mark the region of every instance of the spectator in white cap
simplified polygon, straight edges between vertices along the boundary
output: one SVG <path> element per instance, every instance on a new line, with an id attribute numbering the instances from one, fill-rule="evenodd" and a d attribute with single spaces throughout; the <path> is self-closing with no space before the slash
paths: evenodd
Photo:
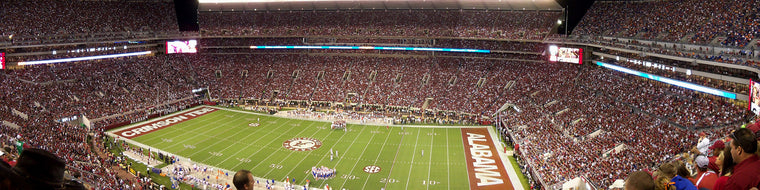
<path id="1" fill-rule="evenodd" d="M 696 157 L 695 162 L 698 172 L 695 178 L 691 179 L 692 183 L 700 190 L 705 189 L 712 189 L 714 186 L 718 178 L 718 176 L 715 171 L 713 171 L 708 168 L 709 160 L 706 156 L 702 155 Z"/>

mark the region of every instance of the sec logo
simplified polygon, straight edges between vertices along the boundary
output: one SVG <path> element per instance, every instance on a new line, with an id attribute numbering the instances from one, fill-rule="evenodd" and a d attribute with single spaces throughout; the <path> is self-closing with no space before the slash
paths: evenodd
<path id="1" fill-rule="evenodd" d="M 377 166 L 372 165 L 368 165 L 363 168 L 364 171 L 371 174 L 380 172 L 381 170 L 381 168 Z"/>

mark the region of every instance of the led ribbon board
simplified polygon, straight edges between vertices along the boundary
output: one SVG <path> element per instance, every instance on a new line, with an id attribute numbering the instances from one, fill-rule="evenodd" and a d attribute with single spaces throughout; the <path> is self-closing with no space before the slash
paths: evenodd
<path id="1" fill-rule="evenodd" d="M 412 47 L 386 47 L 364 46 L 250 46 L 251 49 L 338 49 L 361 50 L 385 50 L 408 51 L 428 51 L 449 52 L 472 53 L 491 53 L 491 50 L 471 49 L 467 49 L 445 48 L 434 48 Z"/>
<path id="2" fill-rule="evenodd" d="M 686 82 L 672 79 L 655 75 L 645 73 L 633 70 L 627 68 L 601 62 L 597 62 L 597 65 L 610 69 L 621 72 L 658 81 L 677 86 L 697 91 L 714 95 L 732 99 L 736 99 L 736 94 L 724 91 L 717 89 Z"/>
<path id="3" fill-rule="evenodd" d="M 93 56 L 83 57 L 67 58 L 63 59 L 45 60 L 32 61 L 22 62 L 18 62 L 18 65 L 22 66 L 23 65 L 34 65 L 41 64 L 62 63 L 66 62 L 83 61 L 89 60 L 104 59 L 113 58 L 134 56 L 145 55 L 152 53 L 151 51 L 145 51 L 141 52 L 135 52 L 129 53 L 115 54 L 107 55 Z"/>

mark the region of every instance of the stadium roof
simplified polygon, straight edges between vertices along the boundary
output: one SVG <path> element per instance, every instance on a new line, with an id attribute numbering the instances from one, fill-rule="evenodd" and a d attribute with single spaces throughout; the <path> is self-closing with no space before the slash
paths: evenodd
<path id="1" fill-rule="evenodd" d="M 199 11 L 277 11 L 300 10 L 368 10 L 399 9 L 403 10 L 408 9 L 463 9 L 494 10 L 562 10 L 562 7 L 554 0 L 199 0 Z"/>

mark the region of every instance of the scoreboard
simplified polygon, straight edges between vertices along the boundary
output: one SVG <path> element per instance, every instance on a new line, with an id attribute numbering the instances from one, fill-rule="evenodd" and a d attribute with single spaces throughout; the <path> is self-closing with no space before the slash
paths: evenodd
<path id="1" fill-rule="evenodd" d="M 183 41 L 167 41 L 166 44 L 166 53 L 168 54 L 181 53 L 197 53 L 197 40 L 187 40 Z"/>
<path id="2" fill-rule="evenodd" d="M 549 61 L 553 62 L 557 62 L 557 61 L 561 62 L 578 64 L 582 64 L 583 53 L 583 49 L 579 48 L 559 47 L 555 45 L 550 45 L 549 48 L 549 55 L 550 53 Z"/>

